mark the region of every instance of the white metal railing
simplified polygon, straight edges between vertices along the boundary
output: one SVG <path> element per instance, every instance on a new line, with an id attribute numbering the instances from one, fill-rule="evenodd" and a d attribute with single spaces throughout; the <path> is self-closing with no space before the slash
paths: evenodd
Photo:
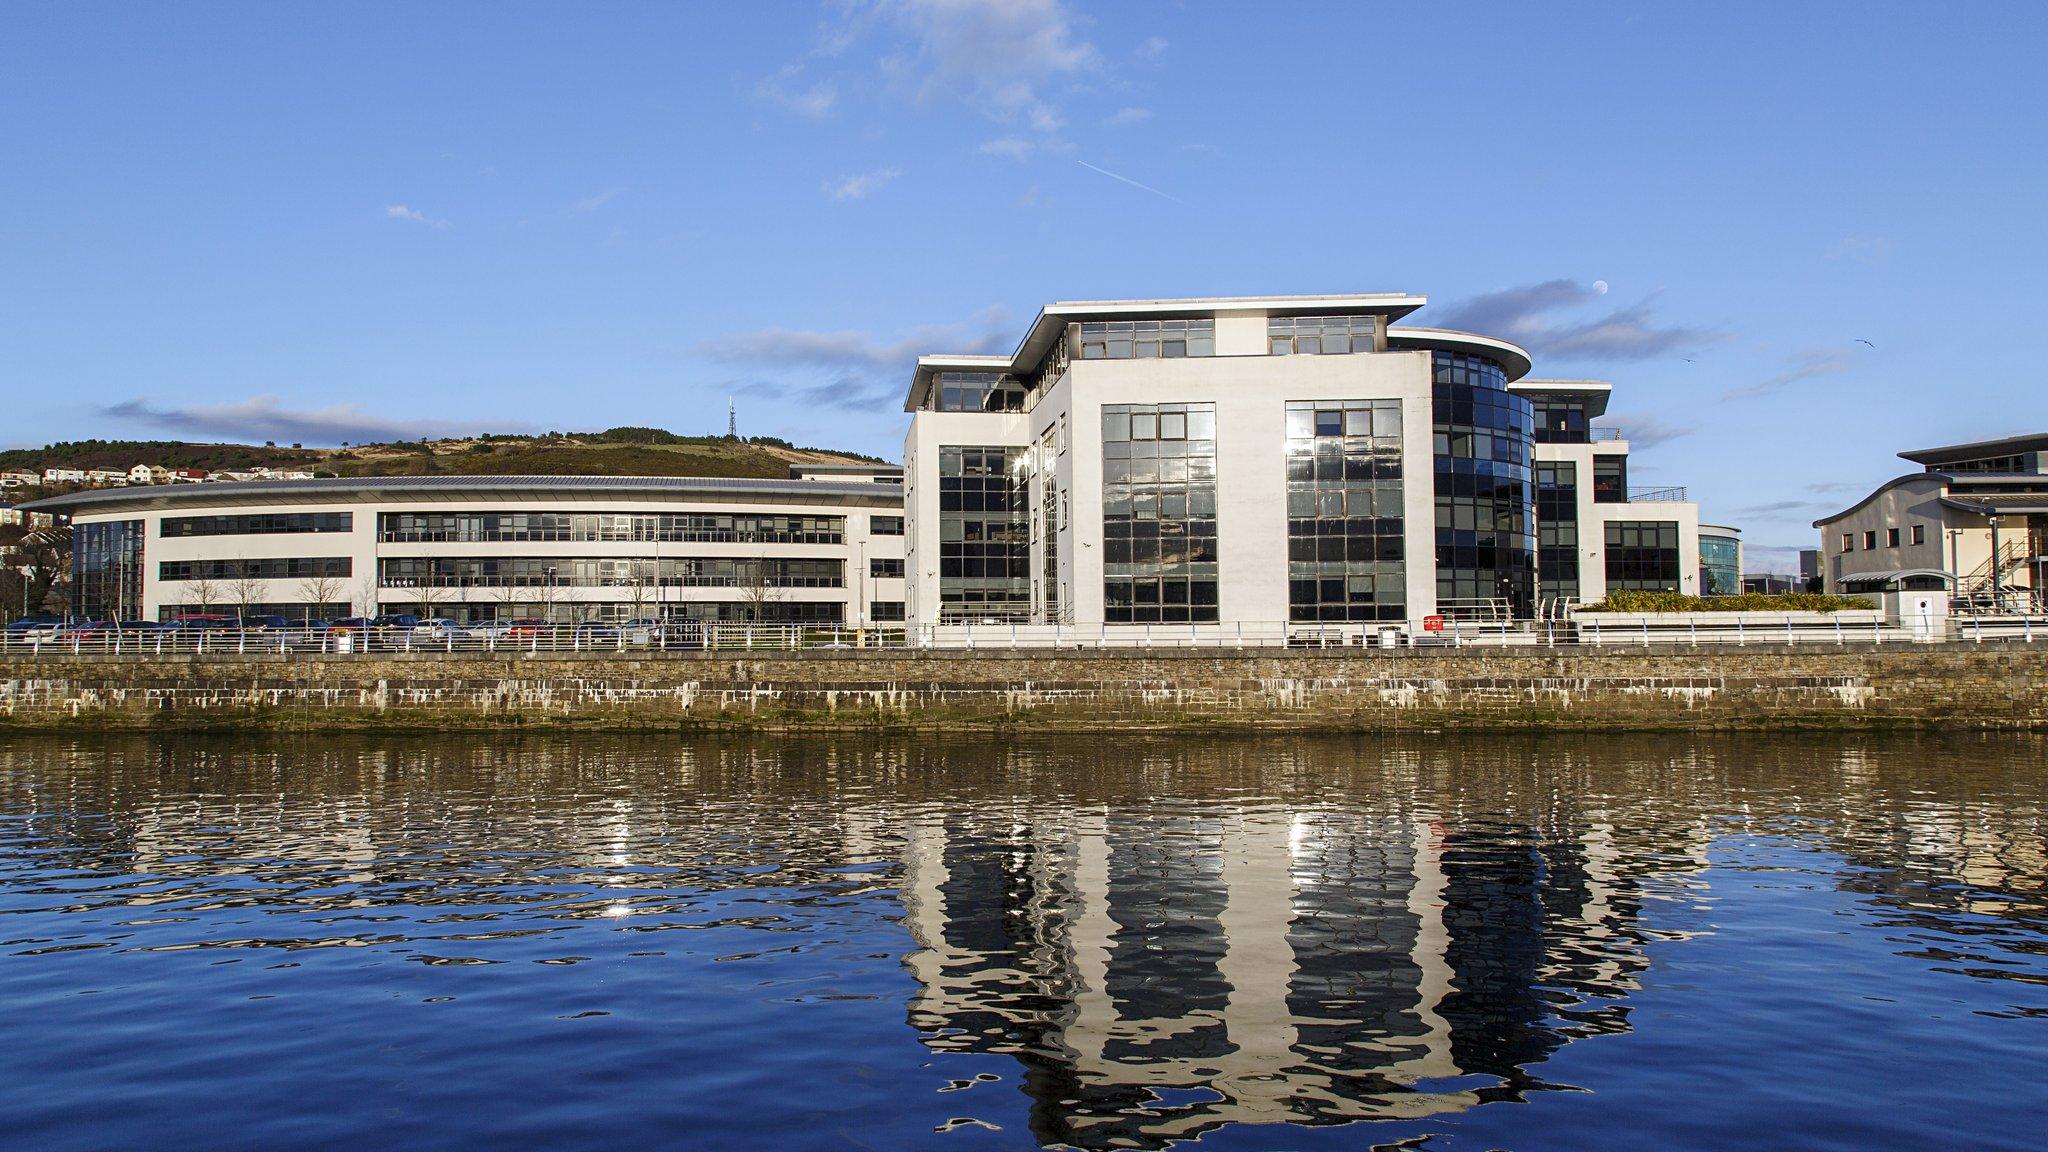
<path id="1" fill-rule="evenodd" d="M 1597 613 L 1569 619 L 1473 620 L 1437 617 L 1418 631 L 1405 625 L 1236 622 L 1217 624 L 955 624 L 864 627 L 730 623 L 606 624 L 503 626 L 462 629 L 413 628 L 149 629 L 49 626 L 0 634 L 0 655 L 36 657 L 78 655 L 151 658 L 216 655 L 263 656 L 431 654 L 646 656 L 710 651 L 1104 649 L 1400 648 L 1557 646 L 1636 647 L 2025 642 L 2048 638 L 2048 615 L 1973 616 L 1924 622 L 1734 614 L 1724 622 L 1699 613 L 1682 620 L 1603 620 Z"/>

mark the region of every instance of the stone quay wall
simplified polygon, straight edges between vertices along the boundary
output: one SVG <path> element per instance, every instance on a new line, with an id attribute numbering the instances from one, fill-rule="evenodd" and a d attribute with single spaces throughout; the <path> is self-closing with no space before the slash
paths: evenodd
<path id="1" fill-rule="evenodd" d="M 1437 650 L 1117 650 L 721 652 L 592 658 L 586 654 L 337 656 L 69 657 L 0 660 L 0 729 L 761 729 L 1102 730 L 1171 729 L 1414 730 L 1667 730 L 1931 728 L 2048 729 L 2048 643 L 1672 649 L 1476 648 Z"/>

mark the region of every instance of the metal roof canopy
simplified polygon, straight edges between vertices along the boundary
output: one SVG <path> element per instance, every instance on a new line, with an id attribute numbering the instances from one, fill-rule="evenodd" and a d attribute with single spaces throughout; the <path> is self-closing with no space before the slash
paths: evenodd
<path id="1" fill-rule="evenodd" d="M 491 498 L 530 503 L 551 498 L 585 499 L 619 497 L 649 500 L 749 503 L 821 504 L 898 507 L 903 503 L 900 484 L 741 478 L 546 476 L 435 476 L 342 478 L 289 481 L 247 481 L 128 487 L 79 492 L 20 505 L 25 510 L 70 514 L 276 504 L 353 503 L 408 500 L 426 502 Z"/>

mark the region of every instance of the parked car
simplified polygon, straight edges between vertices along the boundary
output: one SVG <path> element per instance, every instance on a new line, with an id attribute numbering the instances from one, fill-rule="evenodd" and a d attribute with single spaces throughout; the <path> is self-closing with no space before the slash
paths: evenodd
<path id="1" fill-rule="evenodd" d="M 626 644 L 640 646 L 654 645 L 663 629 L 663 621 L 655 618 L 636 618 L 625 621 L 619 625 L 621 637 Z"/>
<path id="2" fill-rule="evenodd" d="M 374 618 L 371 622 L 371 626 L 381 630 L 404 631 L 416 628 L 421 622 L 421 618 L 413 614 L 386 614 Z"/>
<path id="3" fill-rule="evenodd" d="M 172 628 L 183 631 L 204 631 L 229 629 L 235 626 L 234 618 L 225 615 L 207 614 L 182 614 L 173 617 L 170 623 Z"/>
<path id="4" fill-rule="evenodd" d="M 60 618 L 46 616 L 31 616 L 10 622 L 6 629 L 6 636 L 10 641 L 27 642 L 48 642 L 56 638 L 64 623 Z"/>
<path id="5" fill-rule="evenodd" d="M 345 617 L 333 621 L 327 625 L 329 632 L 336 634 L 345 634 L 369 631 L 373 626 L 373 621 L 367 617 Z"/>
<path id="6" fill-rule="evenodd" d="M 617 643 L 621 638 L 621 631 L 617 626 L 605 621 L 586 621 L 576 625 L 572 634 L 573 640 L 580 644 L 600 643 L 611 644 Z"/>
<path id="7" fill-rule="evenodd" d="M 246 631 L 262 631 L 285 630 L 292 626 L 290 620 L 283 615 L 267 614 L 263 615 L 246 615 L 240 618 L 240 627 Z"/>
<path id="8" fill-rule="evenodd" d="M 431 618 L 422 620 L 412 628 L 412 634 L 418 638 L 438 640 L 458 639 L 467 637 L 472 633 L 462 623 L 451 618 Z"/>
<path id="9" fill-rule="evenodd" d="M 506 621 L 502 629 L 498 634 L 502 639 L 530 639 L 538 636 L 551 627 L 543 618 L 525 617 Z"/>

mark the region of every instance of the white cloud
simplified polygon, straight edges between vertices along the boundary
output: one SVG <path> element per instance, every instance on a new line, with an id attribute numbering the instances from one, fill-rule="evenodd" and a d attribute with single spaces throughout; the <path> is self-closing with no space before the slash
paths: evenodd
<path id="1" fill-rule="evenodd" d="M 1632 448 L 1647 449 L 1689 434 L 1695 430 L 1688 426 L 1677 425 L 1649 416 L 1615 415 L 1608 417 L 1609 422 L 1619 429 Z"/>
<path id="2" fill-rule="evenodd" d="M 1104 121 L 1105 125 L 1113 127 L 1129 126 L 1145 121 L 1152 116 L 1151 110 L 1143 107 L 1124 107 Z"/>
<path id="3" fill-rule="evenodd" d="M 495 419 L 461 421 L 386 418 L 368 414 L 351 402 L 310 410 L 286 408 L 275 395 L 260 395 L 244 401 L 221 405 L 159 406 L 141 397 L 101 408 L 102 415 L 195 436 L 220 437 L 253 442 L 272 441 L 324 445 L 399 441 L 491 431 L 512 433 L 535 431 L 535 425 Z"/>
<path id="4" fill-rule="evenodd" d="M 819 80 L 805 83 L 805 65 L 793 63 L 758 83 L 755 88 L 756 98 L 796 115 L 813 119 L 821 118 L 830 113 L 837 103 L 838 95 L 836 86 L 831 80 Z"/>
<path id="5" fill-rule="evenodd" d="M 386 206 L 384 213 L 385 219 L 423 225 L 434 228 L 443 229 L 451 226 L 447 220 L 430 218 L 421 212 L 402 203 Z"/>
<path id="6" fill-rule="evenodd" d="M 1798 382 L 1848 371 L 1854 365 L 1854 351 L 1844 348 L 1821 347 L 1806 350 L 1790 358 L 1785 369 L 1770 377 L 1752 384 L 1729 389 L 1723 396 L 1728 399 L 1755 397 L 1771 394 Z"/>
<path id="7" fill-rule="evenodd" d="M 1037 145 L 1031 140 L 1015 136 L 1008 136 L 984 142 L 978 150 L 981 154 L 997 156 L 1019 161 L 1026 160 L 1036 149 Z"/>
<path id="8" fill-rule="evenodd" d="M 1133 53 L 1137 58 L 1146 60 L 1155 59 L 1164 54 L 1168 47 L 1168 41 L 1155 35 L 1144 40 Z"/>
<path id="9" fill-rule="evenodd" d="M 587 213 L 595 211 L 609 203 L 622 193 L 625 189 L 613 188 L 583 198 L 575 202 L 573 206 L 575 211 Z"/>
<path id="10" fill-rule="evenodd" d="M 1646 301 L 1613 309 L 1599 316 L 1577 322 L 1555 319 L 1556 312 L 1585 306 L 1600 299 L 1605 293 L 1568 279 L 1556 279 L 1484 294 L 1446 307 L 1429 318 L 1432 324 L 1510 339 L 1538 355 L 1564 360 L 1595 361 L 1643 360 L 1694 349 L 1727 340 L 1727 333 L 1705 327 L 1661 326 L 1655 322 L 1651 305 Z"/>
<path id="11" fill-rule="evenodd" d="M 699 349 L 715 359 L 730 363 L 753 365 L 774 374 L 775 379 L 753 381 L 743 386 L 749 392 L 833 407 L 872 410 L 875 405 L 898 400 L 919 355 L 941 353 L 969 355 L 1006 351 L 1005 313 L 992 307 L 958 324 L 920 327 L 893 341 L 881 341 L 863 332 L 774 329 L 753 331 L 705 342 Z"/>
<path id="12" fill-rule="evenodd" d="M 894 180 L 902 174 L 897 168 L 885 168 L 866 173 L 843 176 L 823 184 L 823 190 L 828 197 L 836 201 L 856 200 L 865 198 Z"/>
<path id="13" fill-rule="evenodd" d="M 1103 58 L 1094 45 L 1076 35 L 1075 20 L 1060 0 L 880 0 L 866 9 L 905 41 L 883 61 L 885 70 L 914 89 L 918 101 L 960 100 L 1001 121 L 1024 121 L 1043 133 L 1056 131 L 1063 121 L 1054 88 L 1099 68 Z"/>

